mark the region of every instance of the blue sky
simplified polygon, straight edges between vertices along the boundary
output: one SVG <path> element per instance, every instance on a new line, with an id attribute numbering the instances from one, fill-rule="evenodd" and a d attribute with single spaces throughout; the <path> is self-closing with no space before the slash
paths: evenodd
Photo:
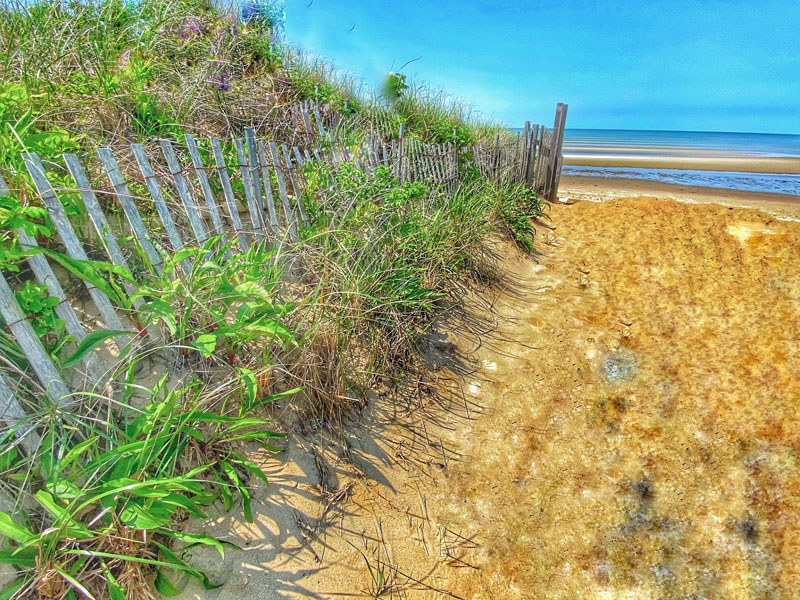
<path id="1" fill-rule="evenodd" d="M 410 77 L 466 101 L 487 117 L 519 127 L 527 120 L 549 123 L 559 100 L 569 103 L 568 127 L 772 132 L 800 134 L 800 1 L 750 0 L 634 0 L 620 1 L 582 0 L 498 2 L 483 0 L 440 0 L 432 2 L 389 2 L 356 0 L 287 0 L 287 39 L 325 57 L 374 86 L 390 70 L 422 55 L 403 71 Z"/>

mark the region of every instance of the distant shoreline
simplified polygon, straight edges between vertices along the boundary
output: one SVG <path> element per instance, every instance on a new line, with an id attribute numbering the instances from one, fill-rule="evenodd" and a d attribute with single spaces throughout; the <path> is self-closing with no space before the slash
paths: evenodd
<path id="1" fill-rule="evenodd" d="M 755 173 L 783 174 L 800 175 L 800 157 L 741 157 L 719 156 L 715 157 L 701 156 L 667 156 L 599 154 L 585 155 L 564 153 L 564 164 L 572 166 L 620 167 L 663 169 L 674 169 Z"/>
<path id="2" fill-rule="evenodd" d="M 560 181 L 558 196 L 561 201 L 575 200 L 606 201 L 627 197 L 650 196 L 673 199 L 686 202 L 707 203 L 746 207 L 764 211 L 779 217 L 800 220 L 800 195 L 795 195 L 765 192 L 755 192 L 709 187 L 665 183 L 656 181 L 635 179 L 581 176 L 570 176 L 564 175 Z"/>

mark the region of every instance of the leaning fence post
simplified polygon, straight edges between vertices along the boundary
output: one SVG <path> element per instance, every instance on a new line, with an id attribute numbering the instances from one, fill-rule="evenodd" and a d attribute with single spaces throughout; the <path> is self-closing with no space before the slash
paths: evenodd
<path id="1" fill-rule="evenodd" d="M 140 214 L 134 202 L 118 164 L 110 148 L 102 147 L 98 149 L 98 154 L 105 168 L 113 187 L 135 237 L 147 258 L 159 276 L 163 271 L 163 259 L 150 238 Z"/>
<path id="2" fill-rule="evenodd" d="M 199 245 L 203 245 L 208 238 L 208 235 L 205 224 L 200 216 L 191 194 L 181 166 L 174 151 L 174 148 L 169 140 L 161 139 L 160 144 L 177 192 L 187 214 L 191 228 Z"/>
<path id="3" fill-rule="evenodd" d="M 51 401 L 58 406 L 62 406 L 68 401 L 70 393 L 61 376 L 43 346 L 15 297 L 4 276 L 0 273 L 0 314 L 13 334 L 40 382 L 46 391 Z"/>
<path id="4" fill-rule="evenodd" d="M 558 187 L 563 159 L 561 155 L 563 146 L 563 142 L 565 131 L 567 111 L 567 104 L 559 103 L 557 108 L 556 123 L 554 130 L 554 150 L 552 162 L 552 173 L 550 181 L 551 185 L 548 199 L 552 202 L 556 200 Z"/>
<path id="5" fill-rule="evenodd" d="M 290 237 L 292 241 L 297 241 L 297 230 L 295 226 L 295 220 L 294 215 L 289 203 L 286 187 L 275 143 L 271 141 L 268 143 L 277 181 L 285 218 L 289 229 Z"/>
<path id="6" fill-rule="evenodd" d="M 245 233 L 244 232 L 235 197 L 233 193 L 230 177 L 219 138 L 210 138 L 211 145 L 216 167 L 219 175 L 230 218 L 238 237 L 240 249 L 244 252 L 248 250 L 249 244 Z"/>
<path id="7" fill-rule="evenodd" d="M 41 161 L 36 153 L 24 153 L 22 156 L 31 177 L 47 211 L 56 227 L 69 256 L 76 260 L 88 261 L 89 257 L 80 243 L 60 201 L 47 178 Z M 88 281 L 84 280 L 84 284 L 107 327 L 112 330 L 121 331 L 125 329 L 107 295 Z M 131 342 L 131 338 L 126 335 L 115 336 L 115 341 L 121 351 Z"/>
<path id="8" fill-rule="evenodd" d="M 132 144 L 131 148 L 138 164 L 165 230 L 175 253 L 181 252 L 184 246 L 171 215 L 162 195 L 156 175 L 152 168 L 151 164 L 141 144 Z M 187 259 L 181 260 L 181 265 L 185 275 L 189 275 L 191 271 L 191 262 Z"/>
<path id="9" fill-rule="evenodd" d="M 221 240 L 223 245 L 227 245 L 227 241 L 225 238 L 223 225 L 216 202 L 208 178 L 207 173 L 198 150 L 197 143 L 194 137 L 190 134 L 185 134 L 184 138 L 186 142 L 188 151 L 194 167 L 198 180 L 209 210 L 209 214 L 216 234 L 222 236 Z"/>
<path id="10" fill-rule="evenodd" d="M 300 188 L 287 147 L 285 144 L 282 144 L 281 149 L 289 174 L 291 180 L 301 219 L 305 227 L 309 226 L 310 222 L 306 213 L 305 207 Z"/>

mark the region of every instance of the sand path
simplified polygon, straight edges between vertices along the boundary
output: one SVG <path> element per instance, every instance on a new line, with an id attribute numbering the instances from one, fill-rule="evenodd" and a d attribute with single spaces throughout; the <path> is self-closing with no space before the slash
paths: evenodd
<path id="1" fill-rule="evenodd" d="M 408 405 L 377 397 L 363 415 L 362 426 L 339 438 L 324 430 L 295 436 L 282 463 L 268 461 L 274 473 L 271 487 L 254 489 L 256 525 L 224 520 L 193 524 L 194 529 L 227 536 L 247 549 L 228 553 L 224 562 L 205 552 L 196 559 L 225 585 L 214 591 L 187 590 L 185 598 L 318 598 L 369 597 L 502 599 L 527 598 L 791 598 L 800 586 L 800 311 L 800 223 L 781 221 L 753 210 L 640 198 L 552 207 L 553 232 L 541 230 L 536 258 L 520 257 L 503 246 L 503 291 L 484 293 L 469 317 L 446 323 L 427 345 L 440 381 L 414 381 Z"/>

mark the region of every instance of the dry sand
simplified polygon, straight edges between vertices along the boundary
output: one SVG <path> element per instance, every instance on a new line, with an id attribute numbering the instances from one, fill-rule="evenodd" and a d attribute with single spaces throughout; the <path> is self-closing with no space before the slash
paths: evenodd
<path id="1" fill-rule="evenodd" d="M 614 598 L 791 599 L 800 587 L 800 379 L 800 224 L 750 209 L 649 198 L 633 198 L 552 206 L 552 231 L 541 228 L 535 257 L 524 257 L 499 243 L 503 283 L 470 298 L 468 313 L 443 324 L 425 345 L 434 370 L 430 381 L 410 381 L 408 402 L 397 402 L 387 395 L 374 398 L 356 426 L 340 436 L 322 428 L 295 433 L 282 460 L 263 458 L 272 475 L 270 487 L 253 484 L 255 525 L 226 517 L 189 527 L 223 536 L 245 548 L 243 552 L 228 551 L 224 560 L 205 550 L 194 559 L 224 586 L 211 592 L 190 588 L 183 597 L 241 599 L 362 597 L 382 591 L 381 597 L 421 599 Z"/>

